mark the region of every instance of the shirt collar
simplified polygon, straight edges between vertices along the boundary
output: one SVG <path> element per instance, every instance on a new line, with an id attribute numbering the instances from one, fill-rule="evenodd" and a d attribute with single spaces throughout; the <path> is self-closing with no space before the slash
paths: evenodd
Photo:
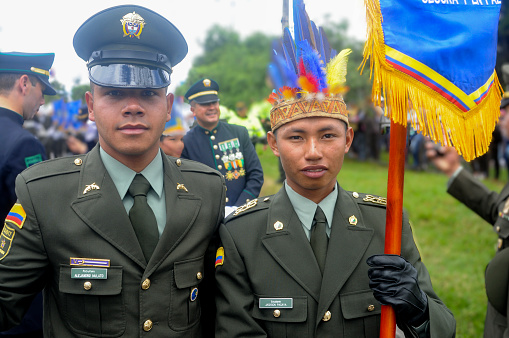
<path id="1" fill-rule="evenodd" d="M 108 154 L 100 147 L 100 156 L 108 172 L 114 183 L 122 200 L 124 198 L 134 177 L 137 173 L 132 170 Z M 163 163 L 160 150 L 151 162 L 141 173 L 149 182 L 153 190 L 155 191 L 159 198 L 162 196 L 164 179 L 162 174 L 163 170 Z"/>
<path id="2" fill-rule="evenodd" d="M 333 220 L 333 216 L 338 194 L 338 184 L 336 183 L 333 191 L 318 204 L 317 204 L 294 191 L 285 181 L 285 189 L 296 213 L 304 227 L 310 231 L 313 224 L 314 215 L 318 205 L 323 211 L 327 220 L 327 225 L 330 229 Z"/>

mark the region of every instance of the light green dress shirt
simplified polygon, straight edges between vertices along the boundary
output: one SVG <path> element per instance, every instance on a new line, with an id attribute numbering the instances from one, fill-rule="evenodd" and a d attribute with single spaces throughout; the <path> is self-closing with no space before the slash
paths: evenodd
<path id="1" fill-rule="evenodd" d="M 295 211 L 300 220 L 308 240 L 310 239 L 311 230 L 315 213 L 318 205 L 323 211 L 327 220 L 326 233 L 330 238 L 331 226 L 333 220 L 333 216 L 338 194 L 337 181 L 333 191 L 318 204 L 302 196 L 293 190 L 285 181 L 285 189 Z"/>
<path id="2" fill-rule="evenodd" d="M 164 185 L 163 162 L 160 150 L 152 161 L 141 173 L 149 182 L 151 187 L 147 195 L 147 201 L 155 215 L 158 227 L 159 235 L 161 235 L 165 227 L 166 221 L 166 211 Z M 100 156 L 106 168 L 116 187 L 127 213 L 128 213 L 134 202 L 132 197 L 128 192 L 129 187 L 137 173 L 109 155 L 100 147 Z"/>

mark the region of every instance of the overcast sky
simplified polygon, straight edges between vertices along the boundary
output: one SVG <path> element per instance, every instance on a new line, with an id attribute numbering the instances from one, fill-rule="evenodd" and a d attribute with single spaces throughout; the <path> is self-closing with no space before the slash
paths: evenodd
<path id="1" fill-rule="evenodd" d="M 209 28 L 216 23 L 236 30 L 244 37 L 256 31 L 280 37 L 281 31 L 282 0 L 144 0 L 139 2 L 114 0 L 23 0 L 0 0 L 2 18 L 0 22 L 0 51 L 7 52 L 13 51 L 26 52 L 52 52 L 56 54 L 53 68 L 55 79 L 63 83 L 69 91 L 77 78 L 80 83 L 89 83 L 85 63 L 75 54 L 72 44 L 74 34 L 80 25 L 92 15 L 106 8 L 122 4 L 138 4 L 153 10 L 164 16 L 180 30 L 188 43 L 189 51 L 185 59 L 174 67 L 172 78 L 173 84 L 170 90 L 174 90 L 174 85 L 185 80 L 194 58 L 202 53 L 201 45 Z M 305 0 L 306 9 L 311 19 L 319 26 L 324 23 L 326 14 L 330 14 L 330 19 L 337 22 L 347 19 L 349 23 L 348 35 L 363 40 L 366 34 L 365 11 L 362 0 Z"/>

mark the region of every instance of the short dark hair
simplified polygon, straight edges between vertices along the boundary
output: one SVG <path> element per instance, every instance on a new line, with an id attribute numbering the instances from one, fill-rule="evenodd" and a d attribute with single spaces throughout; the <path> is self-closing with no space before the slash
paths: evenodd
<path id="1" fill-rule="evenodd" d="M 22 73 L 0 73 L 0 93 L 4 93 L 9 92 L 13 89 L 15 82 L 23 75 L 25 74 Z M 36 77 L 32 75 L 27 74 L 30 81 L 33 86 L 37 86 L 36 85 L 38 81 Z"/>

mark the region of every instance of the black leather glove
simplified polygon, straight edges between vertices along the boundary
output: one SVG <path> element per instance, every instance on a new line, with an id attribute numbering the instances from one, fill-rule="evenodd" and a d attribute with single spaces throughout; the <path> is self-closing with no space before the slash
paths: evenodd
<path id="1" fill-rule="evenodd" d="M 427 309 L 427 296 L 420 288 L 418 284 L 418 274 L 416 269 L 408 262 L 400 256 L 384 254 L 382 255 L 373 255 L 367 259 L 367 264 L 371 267 L 368 271 L 368 275 L 370 280 L 369 285 L 372 290 L 376 299 L 383 305 L 391 305 L 394 309 L 398 320 L 411 325 L 415 327 L 419 326 L 429 319 L 429 315 Z"/>

